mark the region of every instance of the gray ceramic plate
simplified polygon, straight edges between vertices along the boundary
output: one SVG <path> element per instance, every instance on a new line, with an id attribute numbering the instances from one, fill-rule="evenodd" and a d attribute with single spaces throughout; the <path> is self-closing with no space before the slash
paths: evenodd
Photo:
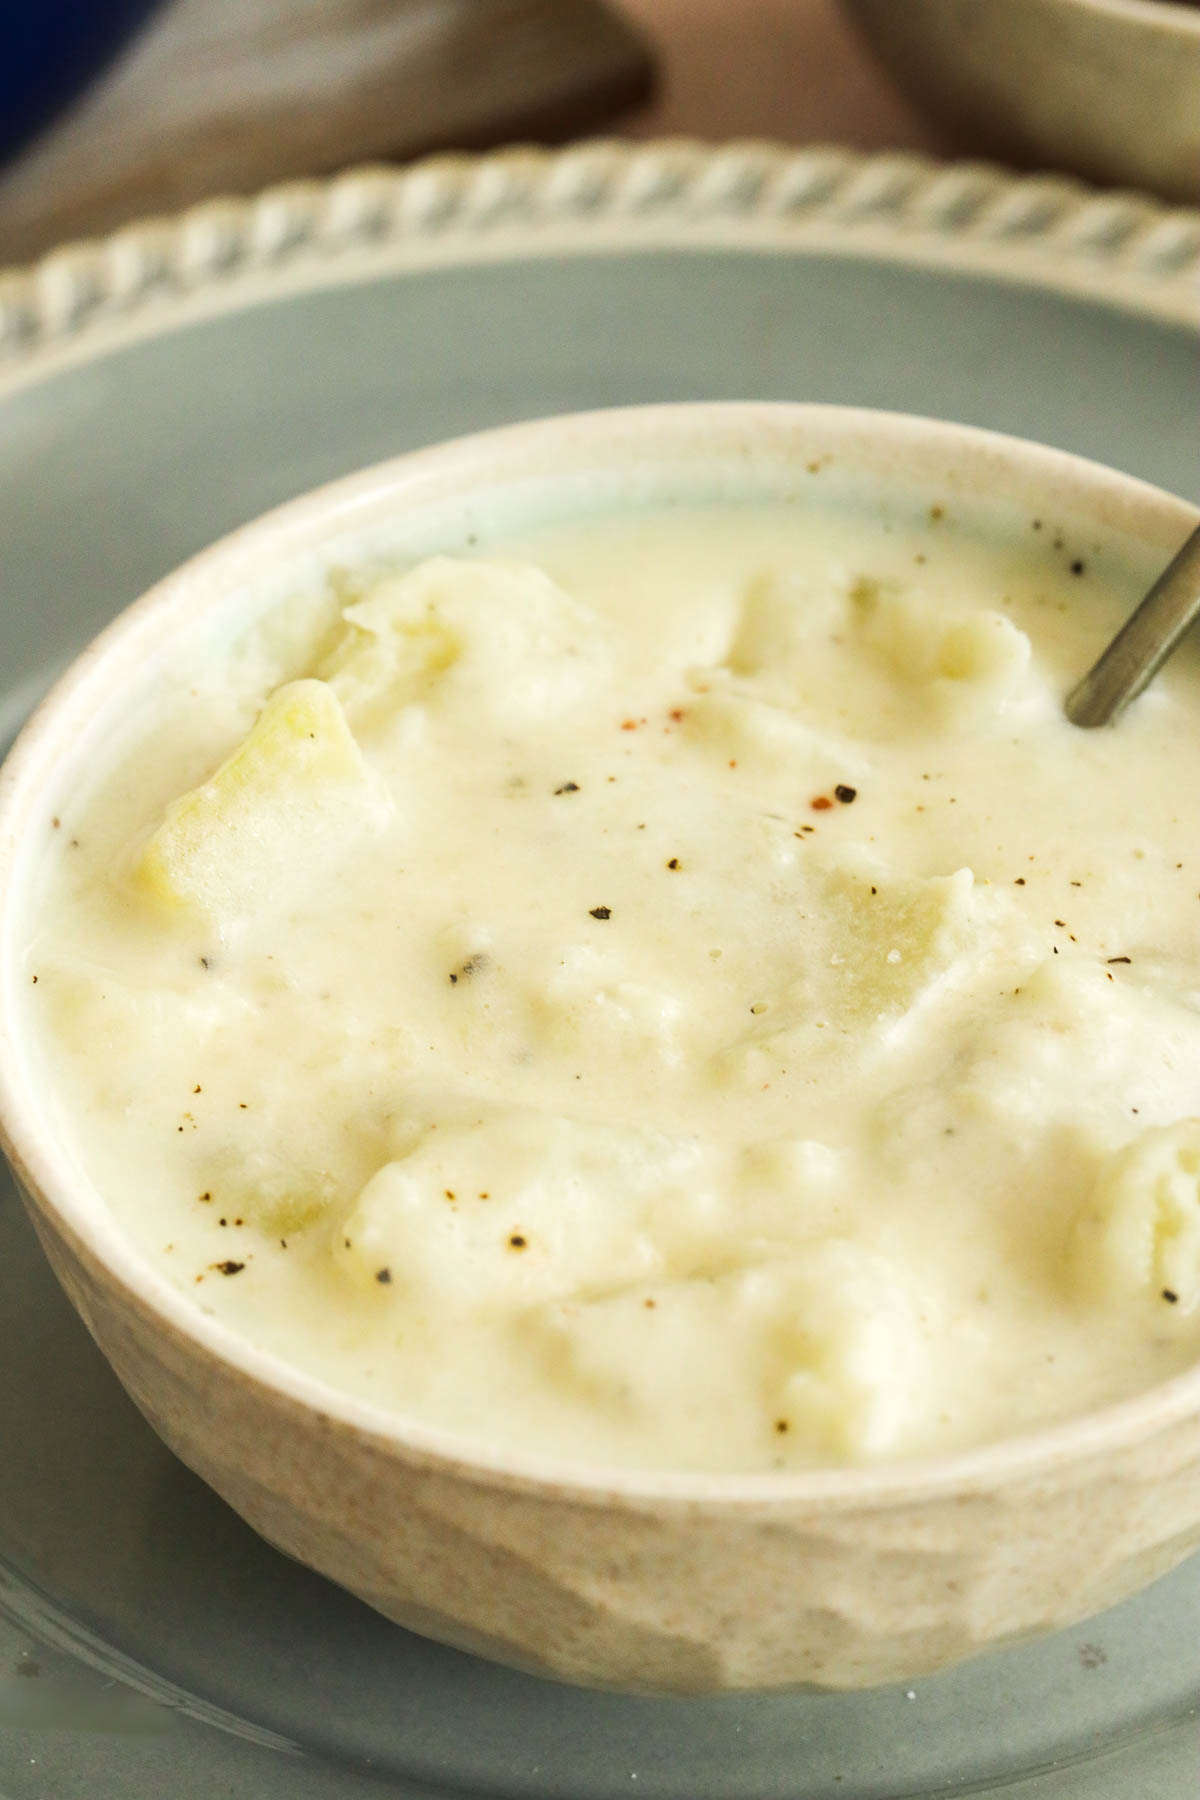
<path id="1" fill-rule="evenodd" d="M 651 146 L 434 164 L 404 177 L 377 171 L 211 208 L 0 280 L 1 723 L 11 731 L 50 676 L 113 612 L 192 550 L 288 494 L 395 451 L 495 422 L 585 406 L 692 397 L 788 397 L 880 405 L 976 422 L 1078 450 L 1200 499 L 1199 215 L 978 169 L 815 152 Z M 373 1794 L 583 1800 L 884 1800 L 1011 1788 L 1039 1800 L 1194 1800 L 1200 1744 L 1200 1560 L 1091 1625 L 904 1690 L 658 1703 L 564 1690 L 410 1638 L 264 1545 L 161 1448 L 125 1398 L 55 1287 L 10 1188 L 0 1191 L 0 1793 L 1 1800 L 342 1799 Z"/>

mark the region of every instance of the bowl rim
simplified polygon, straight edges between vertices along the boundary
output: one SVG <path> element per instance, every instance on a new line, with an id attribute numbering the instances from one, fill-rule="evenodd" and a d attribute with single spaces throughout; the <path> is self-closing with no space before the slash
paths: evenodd
<path id="1" fill-rule="evenodd" d="M 401 454 L 321 486 L 264 513 L 189 558 L 116 616 L 79 654 L 27 721 L 0 771 L 0 1144 L 32 1208 L 82 1263 L 118 1292 L 122 1305 L 243 1383 L 254 1384 L 310 1425 L 338 1426 L 409 1466 L 496 1488 L 611 1506 L 768 1515 L 818 1506 L 824 1511 L 884 1510 L 1051 1478 L 1061 1468 L 1130 1449 L 1200 1414 L 1200 1361 L 1129 1398 L 949 1455 L 791 1471 L 685 1471 L 587 1463 L 488 1442 L 363 1400 L 267 1351 L 191 1301 L 118 1226 L 99 1193 L 83 1178 L 37 1108 L 38 1085 L 18 1046 L 15 929 L 20 917 L 22 885 L 13 875 L 42 792 L 120 687 L 149 646 L 169 635 L 177 622 L 279 564 L 403 510 L 466 494 L 505 486 L 529 458 L 550 491 L 561 476 L 670 448 L 702 468 L 714 452 L 696 447 L 703 430 L 728 449 L 752 436 L 755 453 L 811 458 L 817 444 L 867 455 L 890 451 L 900 469 L 940 464 L 937 487 L 968 499 L 996 474 L 1011 483 L 1005 499 L 1029 500 L 1050 514 L 1075 506 L 1094 530 L 1138 538 L 1167 558 L 1200 519 L 1200 509 L 1141 480 L 1057 448 L 954 422 L 848 406 L 778 401 L 701 401 L 603 409 L 509 424 Z"/>

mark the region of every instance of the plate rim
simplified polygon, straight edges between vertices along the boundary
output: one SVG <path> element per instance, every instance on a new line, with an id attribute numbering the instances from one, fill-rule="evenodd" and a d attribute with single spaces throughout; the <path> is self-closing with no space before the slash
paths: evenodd
<path id="1" fill-rule="evenodd" d="M 370 163 L 328 177 L 282 182 L 251 197 L 215 197 L 174 216 L 140 219 L 103 238 L 62 245 L 27 267 L 0 269 L 0 398 L 72 364 L 201 319 L 294 295 L 423 269 L 568 254 L 715 248 L 849 256 L 1005 280 L 1200 331 L 1200 208 L 1174 206 L 1133 190 L 1096 188 L 1057 173 L 1017 174 L 984 162 L 943 160 L 906 152 L 865 153 L 825 143 L 799 148 L 754 138 L 707 144 L 691 138 L 588 140 L 557 151 L 521 145 L 488 153 L 431 156 L 402 168 Z"/>

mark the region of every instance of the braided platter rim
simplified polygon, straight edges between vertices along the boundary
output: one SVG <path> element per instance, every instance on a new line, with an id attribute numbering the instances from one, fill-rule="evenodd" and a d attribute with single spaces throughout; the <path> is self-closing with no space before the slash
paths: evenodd
<path id="1" fill-rule="evenodd" d="M 201 315 L 270 299 L 283 292 L 440 264 L 538 254 L 719 245 L 859 255 L 1017 280 L 1200 329 L 1200 208 L 1176 207 L 1132 191 L 1099 190 L 1058 174 L 1017 175 L 984 163 L 943 161 L 906 153 L 863 153 L 832 146 L 795 148 L 751 140 L 714 145 L 668 139 L 648 142 L 596 140 L 555 151 L 521 146 L 487 154 L 433 156 L 406 167 L 364 166 L 327 178 L 280 183 L 252 197 L 212 199 L 172 217 L 140 220 L 105 237 L 61 246 L 30 266 L 0 271 L 0 373 L 32 374 L 65 352 L 82 354 Z"/>

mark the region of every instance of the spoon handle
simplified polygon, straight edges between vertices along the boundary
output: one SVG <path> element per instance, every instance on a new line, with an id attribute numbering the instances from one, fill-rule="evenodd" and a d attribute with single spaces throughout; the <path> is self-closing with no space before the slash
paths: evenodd
<path id="1" fill-rule="evenodd" d="M 1068 719 L 1077 726 L 1091 728 L 1113 721 L 1150 681 L 1200 613 L 1200 527 L 1197 527 L 1087 674 L 1070 693 L 1065 708 Z"/>

